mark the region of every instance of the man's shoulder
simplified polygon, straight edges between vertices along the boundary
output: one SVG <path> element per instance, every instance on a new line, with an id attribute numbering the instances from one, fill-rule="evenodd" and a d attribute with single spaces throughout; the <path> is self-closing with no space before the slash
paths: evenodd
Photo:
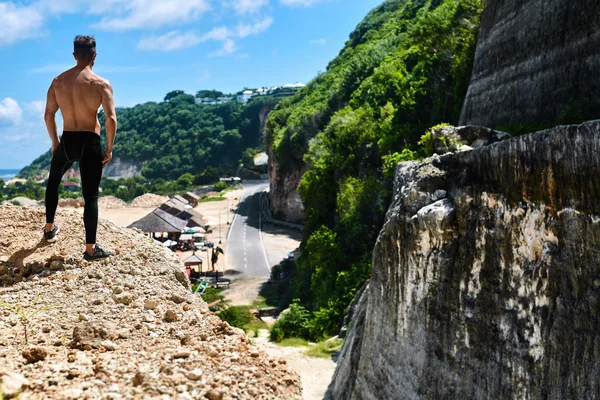
<path id="1" fill-rule="evenodd" d="M 111 87 L 111 85 L 108 79 L 102 77 L 96 74 L 93 74 L 92 82 L 98 87 L 102 89 L 109 88 Z"/>

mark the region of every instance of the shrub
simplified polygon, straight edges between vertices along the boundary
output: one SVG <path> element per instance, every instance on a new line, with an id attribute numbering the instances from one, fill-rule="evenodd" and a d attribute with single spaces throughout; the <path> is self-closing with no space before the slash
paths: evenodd
<path id="1" fill-rule="evenodd" d="M 288 311 L 280 316 L 273 327 L 270 332 L 270 340 L 272 341 L 279 342 L 285 338 L 295 337 L 306 338 L 308 337 L 308 325 L 311 318 L 311 313 L 304 307 L 300 303 L 298 299 L 295 299 Z"/>
<path id="2" fill-rule="evenodd" d="M 220 192 L 226 189 L 229 186 L 224 182 L 218 182 L 213 186 L 213 190 L 217 192 Z"/>
<path id="3" fill-rule="evenodd" d="M 216 314 L 220 319 L 228 323 L 234 327 L 241 328 L 245 325 L 253 320 L 253 318 L 251 314 L 245 310 L 240 310 L 235 307 L 230 307 Z"/>

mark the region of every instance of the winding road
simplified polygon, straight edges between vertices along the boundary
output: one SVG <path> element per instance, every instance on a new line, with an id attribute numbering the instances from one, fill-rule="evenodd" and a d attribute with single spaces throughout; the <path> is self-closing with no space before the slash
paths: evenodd
<path id="1" fill-rule="evenodd" d="M 262 242 L 259 200 L 260 193 L 268 189 L 270 183 L 262 181 L 249 181 L 244 183 L 243 193 L 240 199 L 239 206 L 228 233 L 227 240 L 226 262 L 227 268 L 236 270 L 251 278 L 268 278 L 270 275 L 270 267 L 264 247 Z"/>

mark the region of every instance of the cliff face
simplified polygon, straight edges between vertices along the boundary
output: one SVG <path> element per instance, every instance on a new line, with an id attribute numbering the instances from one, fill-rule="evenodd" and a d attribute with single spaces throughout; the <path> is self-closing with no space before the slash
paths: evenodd
<path id="1" fill-rule="evenodd" d="M 44 210 L 38 207 L 0 206 L 0 225 L 2 229 L 0 240 L 0 398 L 43 399 L 125 398 L 230 399 L 263 399 L 301 398 L 297 375 L 280 360 L 274 359 L 250 344 L 242 330 L 231 327 L 213 314 L 199 295 L 192 295 L 182 262 L 175 255 L 134 230 L 119 228 L 102 220 L 99 225 L 99 240 L 104 247 L 114 251 L 116 255 L 105 260 L 89 263 L 82 259 L 84 242 L 82 217 L 74 212 L 58 212 L 57 223 L 61 228 L 57 243 L 50 245 L 41 239 Z M 24 331 L 17 315 L 4 307 L 21 305 L 29 312 L 50 306 L 31 318 L 27 346 Z"/>
<path id="2" fill-rule="evenodd" d="M 336 399 L 415 399 L 496 398 L 511 399 L 600 398 L 600 138 L 600 122 L 595 121 L 579 126 L 565 126 L 512 139 L 475 150 L 438 156 L 421 162 L 401 163 L 397 169 L 393 202 L 374 251 L 373 268 L 367 299 L 359 300 L 358 321 L 350 330 L 329 395 Z"/>
<path id="3" fill-rule="evenodd" d="M 567 0 L 489 0 L 483 15 L 471 82 L 462 112 L 460 123 L 488 126 L 497 126 L 505 124 L 551 124 L 560 119 L 567 121 L 571 119 L 590 119 L 600 117 L 600 60 L 598 49 L 600 45 L 600 8 L 595 0 L 582 0 L 574 2 Z"/>
<path id="4" fill-rule="evenodd" d="M 304 206 L 297 189 L 301 179 L 308 167 L 305 164 L 303 167 L 294 169 L 284 174 L 279 167 L 276 157 L 271 148 L 267 149 L 269 154 L 268 169 L 270 188 L 269 194 L 271 202 L 272 213 L 275 218 L 296 223 L 302 223 L 304 216 Z M 283 177 L 279 175 L 283 173 Z"/>

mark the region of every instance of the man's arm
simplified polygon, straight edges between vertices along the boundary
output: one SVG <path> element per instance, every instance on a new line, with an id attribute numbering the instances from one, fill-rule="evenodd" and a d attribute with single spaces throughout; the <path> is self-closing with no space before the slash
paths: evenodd
<path id="1" fill-rule="evenodd" d="M 117 121 L 114 103 L 112 86 L 107 79 L 102 86 L 102 105 L 105 115 L 105 123 L 106 141 L 107 145 L 104 153 L 103 166 L 104 167 L 112 160 L 112 151 L 117 129 Z"/>
<path id="2" fill-rule="evenodd" d="M 44 117 L 47 129 L 51 139 L 52 143 L 52 156 L 54 153 L 59 144 L 59 141 L 55 116 L 59 108 L 56 98 L 54 87 L 54 80 L 48 91 L 47 95 L 47 99 Z"/>

